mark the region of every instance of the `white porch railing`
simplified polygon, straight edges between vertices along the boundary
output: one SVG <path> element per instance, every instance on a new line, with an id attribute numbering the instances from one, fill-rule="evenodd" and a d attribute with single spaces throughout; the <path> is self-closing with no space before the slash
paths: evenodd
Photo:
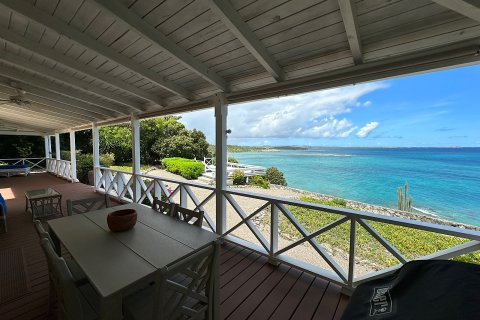
<path id="1" fill-rule="evenodd" d="M 55 174 L 56 176 L 64 178 L 68 180 L 73 181 L 72 175 L 71 162 L 66 160 L 58 160 L 54 158 L 46 158 L 46 171 Z"/>
<path id="2" fill-rule="evenodd" d="M 252 193 L 239 190 L 227 189 L 223 194 L 227 201 L 229 209 L 226 215 L 228 230 L 222 235 L 227 239 L 269 256 L 273 261 L 278 260 L 315 274 L 341 285 L 348 290 L 363 282 L 392 272 L 410 260 L 372 226 L 378 223 L 431 232 L 441 235 L 459 237 L 466 241 L 451 248 L 443 249 L 415 259 L 449 259 L 468 253 L 480 250 L 480 232 L 471 230 L 364 212 L 301 201 L 280 198 Z M 183 206 L 204 211 L 206 221 L 211 230 L 215 231 L 215 188 L 207 185 L 140 174 L 98 167 L 94 169 L 97 176 L 96 190 L 104 192 L 122 201 L 136 202 L 148 205 L 155 196 L 179 203 Z M 360 275 L 355 270 L 359 261 L 356 250 L 360 228 L 365 229 L 369 236 L 397 260 L 398 264 L 385 266 L 381 270 Z M 348 244 L 346 263 L 339 263 L 337 258 L 328 249 L 329 243 L 320 243 L 316 238 L 331 230 L 345 224 L 349 227 L 344 239 Z M 290 210 L 294 207 L 324 212 L 339 216 L 317 230 L 308 230 Z M 286 242 L 280 235 L 280 221 L 290 223 L 299 236 Z M 310 246 L 314 261 L 311 257 L 288 254 L 305 245 Z M 250 212 L 246 212 L 239 203 L 238 198 L 247 198 L 249 201 L 243 203 L 261 202 Z M 252 237 L 240 237 L 234 234 L 241 228 L 250 232 Z M 262 230 L 255 221 L 260 215 L 269 228 Z M 319 266 L 316 262 L 324 262 L 325 267 Z"/>
<path id="3" fill-rule="evenodd" d="M 44 157 L 42 158 L 12 158 L 0 159 L 0 162 L 4 162 L 9 164 L 10 165 L 16 165 L 18 164 L 27 165 L 32 169 L 46 170 L 47 169 L 43 166 L 46 166 L 46 159 L 48 159 Z"/>

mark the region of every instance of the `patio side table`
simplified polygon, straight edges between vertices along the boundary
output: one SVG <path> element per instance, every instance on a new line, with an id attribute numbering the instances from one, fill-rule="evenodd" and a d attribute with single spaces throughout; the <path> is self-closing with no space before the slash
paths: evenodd
<path id="1" fill-rule="evenodd" d="M 30 207 L 32 215 L 32 220 L 39 219 L 44 219 L 53 216 L 63 216 L 62 208 L 61 203 L 62 195 L 58 192 L 52 188 L 41 189 L 33 190 L 25 192 L 26 204 L 26 213 Z"/>

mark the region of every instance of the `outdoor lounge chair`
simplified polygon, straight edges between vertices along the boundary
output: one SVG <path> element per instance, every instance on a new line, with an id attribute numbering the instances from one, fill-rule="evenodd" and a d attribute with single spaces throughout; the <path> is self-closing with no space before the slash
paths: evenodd
<path id="1" fill-rule="evenodd" d="M 218 319 L 218 307 L 219 303 L 218 286 L 218 259 L 219 249 L 217 241 L 205 247 L 200 249 L 172 265 L 161 270 L 156 283 L 125 298 L 124 307 L 126 319 L 157 320 L 190 319 Z"/>
<path id="2" fill-rule="evenodd" d="M 15 175 L 23 175 L 27 176 L 30 173 L 31 169 L 28 165 L 22 164 L 18 164 L 14 165 L 0 165 L 0 175 L 6 176 L 9 177 Z"/>
<path id="3" fill-rule="evenodd" d="M 6 233 L 7 231 L 7 206 L 5 201 L 2 195 L 0 193 L 0 233 Z"/>
<path id="4" fill-rule="evenodd" d="M 49 269 L 50 283 L 50 294 L 49 301 L 50 311 L 53 311 L 53 307 L 56 297 L 56 318 L 70 320 L 92 320 L 98 318 L 96 310 L 99 302 L 99 299 L 94 290 L 89 284 L 79 287 L 76 284 L 70 272 L 64 259 L 57 256 L 49 240 L 47 239 L 42 239 L 41 244 L 47 259 Z"/>
<path id="5" fill-rule="evenodd" d="M 67 200 L 67 214 L 70 216 L 74 214 L 80 214 L 85 213 L 91 211 L 98 210 L 103 208 L 107 208 L 111 207 L 111 203 L 110 198 L 106 193 L 103 198 L 101 197 L 87 198 L 75 200 Z"/>
<path id="6" fill-rule="evenodd" d="M 419 260 L 408 262 L 394 273 L 383 278 L 369 281 L 359 285 L 355 290 L 343 315 L 342 320 L 379 319 L 385 320 L 398 319 L 406 320 L 413 319 L 431 320 L 436 319 L 479 319 L 480 311 L 480 296 L 477 291 L 480 286 L 480 266 L 468 263 L 444 260 L 433 260 L 423 261 Z"/>

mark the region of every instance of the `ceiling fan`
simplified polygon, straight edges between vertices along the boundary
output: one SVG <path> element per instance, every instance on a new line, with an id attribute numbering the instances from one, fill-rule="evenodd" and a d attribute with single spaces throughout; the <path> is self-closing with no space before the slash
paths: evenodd
<path id="1" fill-rule="evenodd" d="M 24 96 L 27 92 L 21 89 L 15 88 L 17 94 L 9 96 L 8 99 L 0 99 L 0 105 L 7 104 L 14 104 L 20 106 L 30 106 L 31 102 L 27 100 Z"/>

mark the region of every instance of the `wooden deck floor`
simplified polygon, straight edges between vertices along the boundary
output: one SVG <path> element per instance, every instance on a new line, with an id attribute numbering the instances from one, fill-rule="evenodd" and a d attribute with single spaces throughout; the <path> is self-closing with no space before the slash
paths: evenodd
<path id="1" fill-rule="evenodd" d="M 265 257 L 236 245 L 227 242 L 222 248 L 220 271 L 221 318 L 227 320 L 256 319 L 339 319 L 349 299 L 340 293 L 340 287 L 282 264 L 275 267 L 268 263 Z M 29 289 L 25 294 L 9 301 L 0 300 L 0 320 L 48 319 L 48 268 L 31 221 L 31 216 L 25 213 L 24 191 L 41 188 L 52 187 L 63 195 L 63 209 L 66 214 L 66 199 L 75 199 L 96 196 L 92 187 L 79 183 L 74 184 L 45 173 L 39 173 L 24 177 L 0 178 L 0 191 L 7 201 L 8 209 L 8 234 L 0 234 L 0 250 L 19 248 L 23 250 L 26 279 Z M 6 277 L 14 270 L 0 270 Z"/>

